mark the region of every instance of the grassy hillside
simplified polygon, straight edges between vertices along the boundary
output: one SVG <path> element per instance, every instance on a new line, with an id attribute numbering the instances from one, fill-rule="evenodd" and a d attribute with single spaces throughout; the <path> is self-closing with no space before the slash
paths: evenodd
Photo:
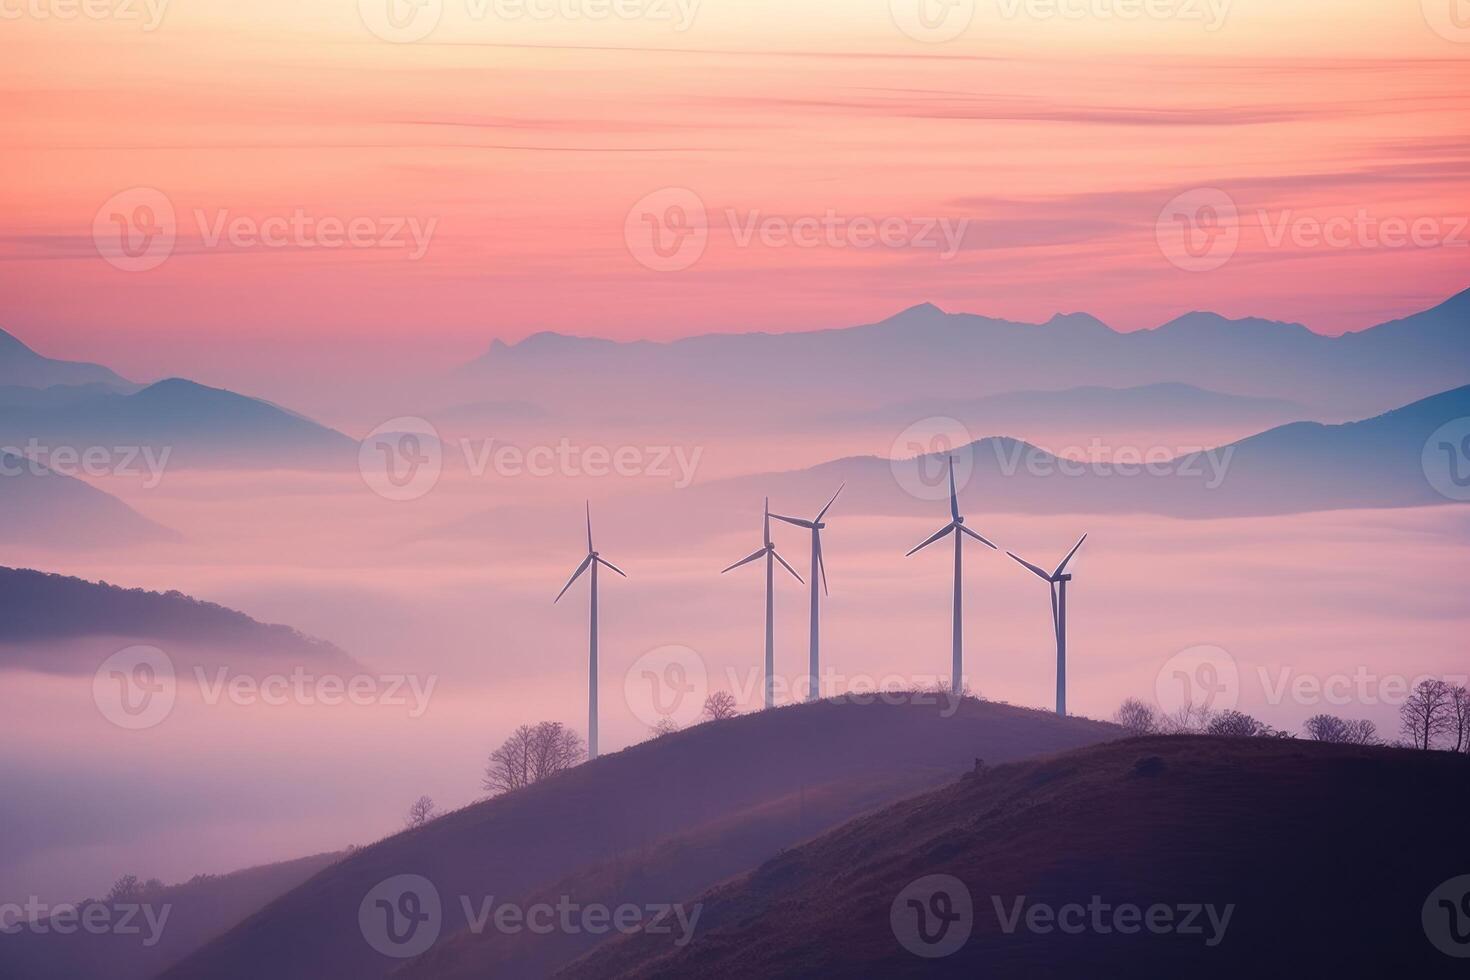
<path id="1" fill-rule="evenodd" d="M 951 715 L 927 695 L 922 701 L 891 704 L 836 700 L 789 707 L 702 725 L 614 753 L 518 792 L 474 805 L 357 852 L 278 900 L 166 974 L 168 978 L 311 980 L 324 976 L 379 977 L 406 965 L 375 951 L 365 940 L 358 913 L 369 892 L 388 878 L 409 873 L 429 879 L 443 902 L 439 941 L 456 971 L 499 960 L 503 953 L 493 941 L 482 950 L 474 937 L 454 939 L 469 923 L 459 899 L 521 902 L 566 883 L 585 881 L 596 891 L 635 883 L 675 902 L 863 810 L 938 784 L 971 768 L 976 755 L 998 761 L 1057 751 L 1117 737 L 1112 725 L 968 699 Z M 552 937 L 541 964 L 559 962 L 581 951 Z M 686 859 L 671 867 L 659 857 L 666 846 L 681 848 Z"/>
<path id="2" fill-rule="evenodd" d="M 1446 957 L 1426 940 L 1420 911 L 1435 886 L 1470 871 L 1465 815 L 1470 804 L 1470 756 L 1289 741 L 1183 737 L 1133 739 L 994 768 L 849 823 L 704 894 L 699 936 L 679 950 L 664 937 L 639 935 L 605 944 L 564 972 L 566 978 L 961 976 L 969 977 L 1260 976 L 1464 976 L 1465 960 Z M 1095 896 L 1109 905 L 1168 906 L 1182 925 L 1185 905 L 1234 906 L 1222 932 L 1200 912 L 1201 933 L 1100 930 L 1089 926 L 1076 934 L 1028 928 L 1024 918 L 1007 932 L 1018 908 L 1089 906 Z M 912 938 L 917 913 L 899 895 L 918 878 L 939 874 L 964 882 L 973 903 L 969 940 L 944 958 L 920 958 L 900 944 L 896 927 Z M 918 901 L 933 913 L 954 912 L 927 893 Z"/>

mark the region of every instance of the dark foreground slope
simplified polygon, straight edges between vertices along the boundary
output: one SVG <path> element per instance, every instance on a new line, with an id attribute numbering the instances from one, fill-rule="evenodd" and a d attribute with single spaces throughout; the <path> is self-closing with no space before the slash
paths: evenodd
<path id="1" fill-rule="evenodd" d="M 1058 751 L 1116 737 L 1115 726 L 967 699 L 948 715 L 943 701 L 926 694 L 922 703 L 855 703 L 839 700 L 800 705 L 698 726 L 600 758 L 523 790 L 471 806 L 357 852 L 276 901 L 166 974 L 168 978 L 315 980 L 324 977 L 378 978 L 410 961 L 378 952 L 369 942 L 385 933 L 374 889 L 397 876 L 414 875 L 431 887 L 443 911 L 420 924 L 437 942 L 426 954 L 446 959 L 423 976 L 487 975 L 476 966 L 505 960 L 496 943 L 481 947 L 476 936 L 457 937 L 469 924 L 463 902 L 476 910 L 492 895 L 496 904 L 521 903 L 568 883 L 573 900 L 601 901 L 608 891 L 575 892 L 575 882 L 638 881 L 659 894 L 649 901 L 675 902 L 755 865 L 786 847 L 876 806 L 932 787 L 972 767 L 974 756 L 1001 761 Z M 553 935 L 546 950 L 516 961 L 524 968 L 498 975 L 542 975 L 583 951 Z M 684 858 L 673 868 L 661 859 L 666 847 L 681 847 Z M 423 953 L 408 943 L 401 952 Z"/>
<path id="2" fill-rule="evenodd" d="M 340 858 L 341 854 L 327 853 L 220 875 L 204 875 L 109 907 L 105 921 L 116 928 L 91 932 L 73 927 L 69 931 L 21 929 L 0 936 L 0 978 L 7 980 L 147 980 L 258 908 Z M 145 904 L 150 907 L 152 918 L 133 907 Z"/>
<path id="3" fill-rule="evenodd" d="M 857 819 L 703 895 L 699 935 L 680 950 L 663 937 L 636 935 L 604 945 L 563 973 L 568 978 L 785 977 L 1259 977 L 1465 976 L 1470 960 L 1450 958 L 1431 945 L 1420 915 L 1433 890 L 1449 879 L 1470 873 L 1470 756 L 1285 741 L 1190 738 L 1131 739 L 994 769 Z M 1177 928 L 1154 931 L 1113 915 L 1124 904 L 1167 907 Z M 961 888 L 943 880 L 911 885 L 929 875 L 951 876 L 967 889 L 974 911 L 942 936 L 936 913 L 953 915 L 965 905 Z M 1201 910 L 1184 933 L 1184 918 L 1195 904 L 1234 909 L 1222 930 Z M 1063 932 L 1033 908 L 1061 909 L 1075 902 L 1085 911 L 1064 917 L 1076 934 Z M 1450 912 L 1433 904 L 1428 928 L 1447 934 Z M 918 911 L 925 908 L 932 946 L 917 937 Z M 921 957 L 900 943 L 900 933 L 913 948 L 931 954 L 956 944 L 949 956 Z M 1095 903 L 1106 903 L 1104 931 L 1093 925 Z M 1470 917 L 1460 914 L 1458 927 L 1470 931 Z M 1133 934 L 1121 934 L 1113 924 L 1133 925 Z"/>

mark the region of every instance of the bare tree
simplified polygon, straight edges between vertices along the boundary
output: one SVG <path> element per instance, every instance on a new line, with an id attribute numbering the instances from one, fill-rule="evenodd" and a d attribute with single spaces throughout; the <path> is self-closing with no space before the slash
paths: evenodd
<path id="1" fill-rule="evenodd" d="M 1277 734 L 1274 729 L 1251 716 L 1236 710 L 1226 710 L 1213 717 L 1205 726 L 1205 732 L 1210 735 L 1232 737 L 1271 737 Z"/>
<path id="2" fill-rule="evenodd" d="M 490 756 L 483 780 L 484 788 L 493 792 L 508 792 L 525 787 L 577 764 L 585 757 L 585 746 L 580 735 L 558 721 L 519 726 Z"/>
<path id="3" fill-rule="evenodd" d="M 416 828 L 424 825 L 434 816 L 435 805 L 432 799 L 426 795 L 422 795 L 410 806 L 405 821 L 406 827 L 410 829 Z"/>
<path id="4" fill-rule="evenodd" d="M 651 726 L 651 732 L 650 739 L 656 739 L 680 731 L 680 727 L 671 717 L 665 716 L 658 721 L 655 725 Z"/>
<path id="5" fill-rule="evenodd" d="M 142 892 L 142 886 L 137 876 L 133 874 L 126 874 L 119 877 L 110 888 L 105 900 L 107 904 L 115 904 L 136 902 Z"/>
<path id="6" fill-rule="evenodd" d="M 1425 750 L 1434 748 L 1437 741 L 1451 732 L 1454 727 L 1451 686 L 1442 680 L 1426 679 L 1419 683 L 1400 709 L 1401 731 L 1414 747 Z"/>
<path id="7" fill-rule="evenodd" d="M 1303 727 L 1310 739 L 1330 743 L 1368 745 L 1378 744 L 1376 726 L 1373 722 L 1365 720 L 1347 720 L 1328 714 L 1319 714 L 1307 719 Z"/>
<path id="8" fill-rule="evenodd" d="M 1454 752 L 1470 752 L 1470 689 L 1463 685 L 1454 685 L 1449 688 L 1449 713 L 1451 721 L 1450 732 L 1454 737 Z"/>
<path id="9" fill-rule="evenodd" d="M 736 716 L 738 712 L 736 707 L 737 703 L 733 694 L 727 691 L 717 691 L 708 695 L 704 702 L 703 709 L 703 714 L 711 720 L 721 720 Z"/>
<path id="10" fill-rule="evenodd" d="M 1172 735 L 1198 734 L 1207 730 L 1214 715 L 1211 709 L 1203 704 L 1195 704 L 1191 702 L 1182 705 L 1173 711 L 1159 714 L 1156 723 L 1158 733 Z"/>
<path id="11" fill-rule="evenodd" d="M 1313 740 L 1331 743 L 1349 743 L 1349 723 L 1339 717 L 1323 713 L 1308 718 L 1304 724 L 1304 729 L 1308 737 Z"/>
<path id="12" fill-rule="evenodd" d="M 1156 733 L 1159 729 L 1158 712 L 1153 706 L 1138 698 L 1130 697 L 1123 701 L 1114 716 L 1114 722 L 1136 736 Z"/>

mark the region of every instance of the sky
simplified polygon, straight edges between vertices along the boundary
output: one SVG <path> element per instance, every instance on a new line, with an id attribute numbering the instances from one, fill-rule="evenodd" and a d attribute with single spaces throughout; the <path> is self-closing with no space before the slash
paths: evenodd
<path id="1" fill-rule="evenodd" d="M 1 206 L 0 325 L 51 356 L 100 360 L 141 381 L 177 374 L 289 399 L 332 365 L 375 376 L 436 372 L 541 329 L 620 338 L 666 338 L 712 331 L 808 329 L 874 321 L 917 302 L 1041 323 L 1058 311 L 1088 311 L 1123 330 L 1152 327 L 1193 308 L 1298 321 L 1327 334 L 1361 328 L 1429 306 L 1466 287 L 1470 241 L 1465 219 L 1470 37 L 1448 1 L 1080 0 L 870 0 L 848 4 L 714 0 L 337 0 L 331 3 L 91 0 L 84 14 L 66 0 L 0 0 Z"/>

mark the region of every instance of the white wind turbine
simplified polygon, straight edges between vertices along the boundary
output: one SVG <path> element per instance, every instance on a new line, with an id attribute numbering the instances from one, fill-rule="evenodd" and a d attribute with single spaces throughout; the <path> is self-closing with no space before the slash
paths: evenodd
<path id="1" fill-rule="evenodd" d="M 598 752 L 598 566 L 602 565 L 623 577 L 627 577 L 625 572 L 604 558 L 594 549 L 590 519 L 590 502 L 586 505 L 587 519 L 587 554 L 553 602 L 558 602 L 576 580 L 590 568 L 590 624 L 589 657 L 588 759 L 596 759 Z"/>
<path id="2" fill-rule="evenodd" d="M 1013 559 L 1050 584 L 1052 609 L 1057 651 L 1056 690 L 1056 714 L 1065 716 L 1066 710 L 1066 588 L 1073 576 L 1065 573 L 1065 569 L 1088 535 L 1084 534 L 1051 574 L 1011 552 L 1007 552 Z"/>
<path id="3" fill-rule="evenodd" d="M 963 655 L 962 622 L 962 547 L 964 535 L 969 535 L 992 549 L 997 548 L 994 544 L 966 526 L 958 508 L 954 472 L 954 463 L 952 455 L 949 459 L 949 475 L 951 522 L 925 540 L 909 552 L 906 557 L 912 555 L 949 534 L 954 533 L 953 627 L 952 648 L 952 693 L 959 694 L 962 689 Z"/>
<path id="4" fill-rule="evenodd" d="M 821 544 L 821 532 L 826 526 L 823 522 L 823 518 L 845 486 L 844 483 L 813 520 L 807 520 L 775 514 L 769 515 L 776 519 L 793 525 L 811 530 L 810 611 L 809 662 L 809 682 L 807 700 L 817 700 L 819 692 L 819 598 L 817 580 L 820 573 L 822 593 L 828 594 L 824 563 Z"/>
<path id="5" fill-rule="evenodd" d="M 774 639 L 773 621 L 774 562 L 778 562 L 800 582 L 802 578 L 776 551 L 771 539 L 770 526 L 769 498 L 766 498 L 764 508 L 763 535 L 763 546 L 753 553 L 722 570 L 722 574 L 762 557 L 766 557 L 765 646 L 765 669 L 764 706 L 768 709 L 773 707 Z"/>

